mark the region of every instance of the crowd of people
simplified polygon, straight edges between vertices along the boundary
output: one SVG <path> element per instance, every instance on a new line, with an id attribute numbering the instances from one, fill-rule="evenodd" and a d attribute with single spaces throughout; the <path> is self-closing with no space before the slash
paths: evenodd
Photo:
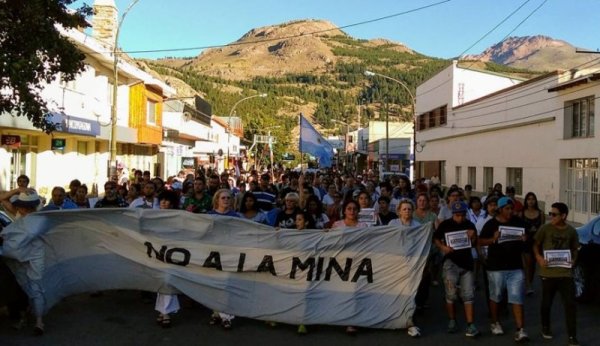
<path id="1" fill-rule="evenodd" d="M 243 218 L 259 223 L 273 226 L 276 230 L 291 229 L 342 229 L 352 227 L 374 227 L 388 225 L 405 228 L 432 223 L 435 229 L 430 254 L 415 299 L 417 310 L 426 309 L 430 286 L 444 285 L 449 334 L 459 330 L 455 308 L 459 298 L 464 306 L 466 337 L 475 337 L 480 334 L 474 316 L 474 299 L 477 285 L 482 285 L 487 299 L 491 333 L 496 336 L 504 334 L 498 310 L 510 304 L 517 329 L 513 339 L 518 342 L 528 340 L 523 312 L 525 296 L 534 294 L 533 281 L 537 269 L 542 281 L 541 335 L 546 339 L 552 339 L 550 310 L 555 293 L 559 292 L 565 306 L 569 345 L 577 345 L 575 293 L 570 265 L 577 259 L 578 238 L 575 229 L 566 223 L 569 208 L 562 202 L 552 203 L 547 217 L 540 207 L 535 193 L 527 192 L 522 202 L 515 197 L 515 188 L 497 184 L 482 196 L 477 196 L 470 185 L 441 187 L 438 177 L 411 182 L 406 175 L 395 175 L 381 182 L 376 172 L 366 171 L 361 174 L 343 174 L 333 171 L 298 172 L 280 169 L 274 175 L 252 171 L 237 177 L 233 171 L 219 172 L 201 169 L 191 173 L 182 172 L 165 180 L 151 176 L 149 171 L 133 170 L 129 172 L 120 167 L 119 174 L 104 184 L 104 194 L 100 197 L 89 196 L 87 187 L 78 180 L 71 181 L 68 191 L 58 186 L 52 190 L 51 199 L 44 205 L 32 203 L 38 195 L 28 187 L 29 179 L 25 176 L 18 177 L 16 189 L 0 194 L 0 201 L 5 210 L 16 215 L 24 216 L 33 211 L 84 208 L 124 208 L 181 209 L 190 212 Z M 159 293 L 156 300 L 157 322 L 165 328 L 171 325 L 170 316 L 180 308 L 176 293 Z M 235 316 L 222 312 L 213 312 L 209 322 L 230 330 Z M 21 326 L 23 303 L 9 308 L 17 326 Z M 567 261 L 556 267 L 554 257 L 549 257 L 549 250 L 568 257 Z M 42 317 L 32 302 L 37 319 L 36 334 L 44 333 Z M 415 337 L 422 333 L 413 322 L 407 332 Z M 358 331 L 354 326 L 347 326 L 346 332 L 353 335 Z M 297 332 L 307 333 L 306 326 L 300 325 Z M 28 209 L 22 209 L 26 201 Z"/>

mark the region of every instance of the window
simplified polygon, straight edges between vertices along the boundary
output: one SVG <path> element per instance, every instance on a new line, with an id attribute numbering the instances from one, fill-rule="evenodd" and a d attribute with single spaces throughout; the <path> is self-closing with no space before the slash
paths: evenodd
<path id="1" fill-rule="evenodd" d="M 489 189 L 493 188 L 494 180 L 493 167 L 484 167 L 483 188 L 484 191 L 487 195 Z"/>
<path id="2" fill-rule="evenodd" d="M 509 167 L 508 169 L 507 167 L 507 185 L 510 186 L 514 186 L 515 188 L 515 194 L 518 195 L 522 195 L 523 188 L 522 187 L 522 168 L 513 168 Z"/>
<path id="3" fill-rule="evenodd" d="M 446 125 L 447 121 L 447 105 L 443 105 L 445 106 L 440 107 L 440 115 L 439 124 L 442 125 Z"/>
<path id="4" fill-rule="evenodd" d="M 88 151 L 88 142 L 84 141 L 77 141 L 77 151 L 78 155 L 82 155 L 83 156 L 87 155 Z"/>
<path id="5" fill-rule="evenodd" d="M 459 186 L 463 185 L 461 183 L 462 167 L 458 166 L 456 166 L 455 169 L 455 184 Z"/>
<path id="6" fill-rule="evenodd" d="M 565 103 L 565 129 L 567 138 L 575 138 L 594 137 L 594 125 L 595 117 L 594 113 L 595 101 L 593 95 L 585 98 L 569 101 Z"/>
<path id="7" fill-rule="evenodd" d="M 471 185 L 475 191 L 477 185 L 476 184 L 476 167 L 468 167 L 468 171 L 467 184 Z"/>
<path id="8" fill-rule="evenodd" d="M 147 123 L 152 125 L 156 125 L 156 102 L 149 100 L 147 102 Z"/>

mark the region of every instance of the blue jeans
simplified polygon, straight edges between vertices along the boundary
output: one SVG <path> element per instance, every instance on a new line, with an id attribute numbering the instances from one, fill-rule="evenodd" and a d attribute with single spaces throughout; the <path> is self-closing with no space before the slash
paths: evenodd
<path id="1" fill-rule="evenodd" d="M 508 302 L 511 304 L 523 305 L 525 286 L 524 274 L 522 269 L 513 270 L 488 271 L 489 289 L 489 295 L 491 300 L 497 303 L 501 302 L 503 298 L 503 292 L 506 288 L 508 295 Z"/>
<path id="2" fill-rule="evenodd" d="M 445 293 L 445 298 L 447 303 L 452 303 L 457 300 L 457 286 L 460 282 L 460 294 L 465 305 L 466 304 L 472 304 L 474 297 L 474 274 L 473 272 L 460 267 L 450 260 L 448 259 L 444 261 L 442 268 L 442 276 L 444 281 Z"/>

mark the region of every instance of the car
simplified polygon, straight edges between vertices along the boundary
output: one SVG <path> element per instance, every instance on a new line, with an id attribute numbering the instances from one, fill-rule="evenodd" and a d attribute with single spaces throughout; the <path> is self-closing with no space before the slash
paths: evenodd
<path id="1" fill-rule="evenodd" d="M 600 295 L 600 216 L 597 216 L 584 225 L 576 229 L 579 237 L 580 246 L 578 257 L 574 269 L 574 275 L 576 294 L 577 300 L 581 302 L 594 302 Z"/>

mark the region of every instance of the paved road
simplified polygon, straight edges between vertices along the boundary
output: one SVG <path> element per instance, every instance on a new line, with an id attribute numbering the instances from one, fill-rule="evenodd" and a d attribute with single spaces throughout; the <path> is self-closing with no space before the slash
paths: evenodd
<path id="1" fill-rule="evenodd" d="M 226 331 L 218 327 L 208 325 L 209 311 L 190 300 L 182 299 L 183 308 L 173 319 L 173 326 L 169 329 L 163 329 L 154 324 L 153 303 L 143 301 L 139 292 L 131 291 L 110 291 L 95 299 L 87 295 L 80 295 L 67 298 L 52 309 L 46 318 L 46 334 L 41 337 L 32 337 L 30 328 L 16 332 L 11 329 L 5 316 L 0 316 L 0 345 L 143 345 L 282 345 L 289 346 L 310 344 L 331 346 L 376 345 L 442 345 L 447 346 L 483 343 L 487 346 L 513 344 L 512 332 L 498 338 L 490 334 L 486 316 L 487 312 L 482 292 L 478 292 L 476 306 L 476 322 L 482 332 L 481 336 L 475 340 L 468 339 L 461 333 L 449 335 L 445 331 L 447 321 L 443 306 L 441 287 L 431 287 L 430 307 L 417 320 L 424 334 L 420 339 L 409 338 L 404 331 L 376 330 L 362 329 L 357 336 L 347 336 L 342 327 L 330 326 L 309 326 L 309 335 L 298 336 L 293 325 L 279 325 L 273 328 L 262 322 L 240 318 L 236 319 L 233 330 Z M 558 321 L 554 326 L 555 340 L 545 341 L 539 335 L 539 303 L 540 293 L 526 299 L 526 329 L 532 338 L 528 345 L 567 345 L 561 305 L 556 300 L 553 315 Z M 600 345 L 600 305 L 578 305 L 578 319 L 579 339 L 582 345 Z M 512 331 L 514 327 L 511 316 L 503 315 L 505 331 Z M 463 310 L 459 310 L 459 324 L 464 327 Z"/>

